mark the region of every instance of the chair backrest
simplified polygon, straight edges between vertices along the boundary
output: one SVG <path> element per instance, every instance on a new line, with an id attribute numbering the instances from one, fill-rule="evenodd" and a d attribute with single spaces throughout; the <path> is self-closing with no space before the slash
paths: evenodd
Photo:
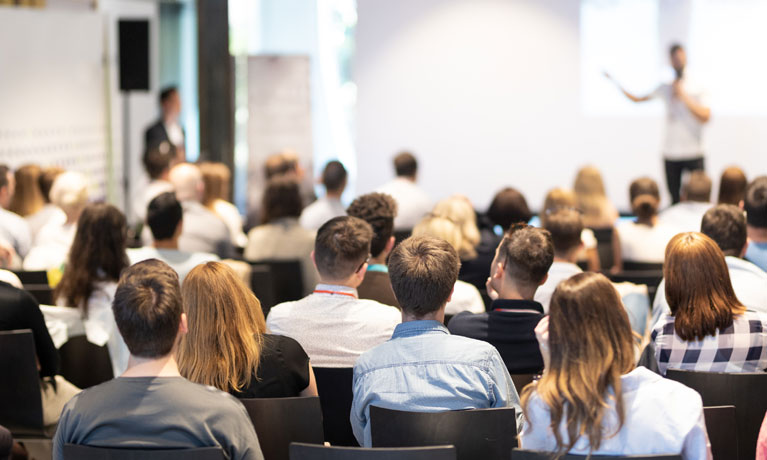
<path id="1" fill-rule="evenodd" d="M 614 234 L 612 226 L 605 228 L 591 228 L 597 241 L 597 251 L 599 256 L 601 269 L 610 269 L 614 264 L 613 245 L 613 236 Z"/>
<path id="2" fill-rule="evenodd" d="M 724 406 L 704 407 L 704 415 L 708 435 L 712 448 L 713 459 L 738 459 L 738 438 L 735 406 L 730 405 Z"/>
<path id="3" fill-rule="evenodd" d="M 630 271 L 623 269 L 625 270 L 617 274 L 605 273 L 608 278 L 615 283 L 626 282 L 630 282 L 636 284 L 643 284 L 647 286 L 648 290 L 648 295 L 651 300 L 654 299 L 658 286 L 663 278 L 663 274 L 662 270 L 650 270 Z"/>
<path id="4" fill-rule="evenodd" d="M 624 260 L 623 263 L 623 270 L 631 272 L 632 271 L 653 271 L 658 272 L 663 270 L 663 263 L 638 262 L 634 261 Z"/>
<path id="5" fill-rule="evenodd" d="M 523 388 L 527 385 L 533 382 L 537 374 L 511 374 L 512 380 L 518 393 L 521 394 Z"/>
<path id="6" fill-rule="evenodd" d="M 40 378 L 38 373 L 33 334 L 29 329 L 8 331 L 0 331 L 0 388 L 0 424 L 10 430 L 14 437 L 23 436 L 40 436 L 44 434 Z"/>
<path id="7" fill-rule="evenodd" d="M 288 398 L 273 398 L 241 399 L 254 425 L 265 460 L 289 460 L 289 447 L 292 442 L 300 442 L 322 444 L 324 440 L 320 402 L 318 397 L 292 397 Z"/>
<path id="8" fill-rule="evenodd" d="M 612 456 L 591 455 L 591 456 L 567 454 L 559 459 L 562 460 L 618 460 L 622 459 L 639 460 L 682 460 L 682 455 L 666 455 Z M 552 460 L 552 452 L 542 452 L 520 449 L 514 449 L 512 453 L 513 460 Z"/>
<path id="9" fill-rule="evenodd" d="M 269 311 L 276 303 L 272 276 L 270 266 L 256 263 L 250 263 L 251 273 L 250 285 L 251 289 L 259 300 L 265 317 L 268 316 Z"/>
<path id="10" fill-rule="evenodd" d="M 443 445 L 455 445 L 458 460 L 484 459 L 489 460 L 510 460 L 511 449 L 517 446 L 515 409 L 511 408 L 481 409 L 457 411 L 429 412 L 413 412 L 394 410 L 371 406 L 370 411 L 371 434 L 373 447 L 409 447 Z"/>
<path id="11" fill-rule="evenodd" d="M 209 447 L 182 449 L 138 449 L 95 447 L 71 444 L 65 444 L 63 448 L 63 460 L 225 460 L 224 451 L 219 447 Z"/>
<path id="12" fill-rule="evenodd" d="M 456 460 L 456 449 L 452 446 L 441 446 L 406 448 L 382 448 L 336 447 L 297 443 L 292 443 L 290 447 L 290 460 L 389 460 L 395 458 L 399 460 Z"/>
<path id="13" fill-rule="evenodd" d="M 702 398 L 704 406 L 716 406 L 735 405 L 736 419 L 738 437 L 738 459 L 754 459 L 759 430 L 767 408 L 767 373 L 719 373 L 697 372 L 668 369 L 665 377 L 679 382 L 699 392 Z"/>
<path id="14" fill-rule="evenodd" d="M 353 397 L 352 388 L 353 368 L 322 368 L 314 367 L 314 372 L 322 410 L 324 435 L 326 441 L 333 445 L 344 446 L 359 446 L 351 428 L 350 415 Z"/>
<path id="15" fill-rule="evenodd" d="M 45 284 L 24 284 L 23 286 L 24 290 L 28 292 L 39 304 L 44 305 L 54 305 L 53 293 L 53 289 L 49 285 Z"/>
<path id="16" fill-rule="evenodd" d="M 48 277 L 46 271 L 15 271 L 14 269 L 13 273 L 16 274 L 19 279 L 23 285 L 31 284 L 32 285 L 37 284 L 41 284 L 48 285 Z"/>
<path id="17" fill-rule="evenodd" d="M 114 377 L 112 364 L 107 345 L 99 346 L 89 342 L 85 335 L 71 337 L 59 349 L 61 375 L 67 380 L 76 386 L 82 389 L 88 388 L 110 380 Z"/>
<path id="18" fill-rule="evenodd" d="M 258 265 L 263 265 L 268 267 L 270 271 L 272 280 L 272 286 L 275 304 L 301 299 L 304 295 L 302 264 L 301 260 L 259 260 L 261 261 L 251 263 L 251 266 Z"/>
<path id="19" fill-rule="evenodd" d="M 408 230 L 396 230 L 392 233 L 395 238 L 395 246 L 411 236 L 412 232 L 412 228 Z"/>

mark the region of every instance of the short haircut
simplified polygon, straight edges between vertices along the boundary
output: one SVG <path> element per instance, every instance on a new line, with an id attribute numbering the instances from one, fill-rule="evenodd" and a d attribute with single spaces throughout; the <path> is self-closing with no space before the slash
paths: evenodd
<path id="1" fill-rule="evenodd" d="M 543 227 L 550 232 L 555 252 L 559 254 L 567 253 L 581 244 L 581 234 L 584 228 L 581 214 L 576 209 L 563 208 L 555 209 L 545 215 L 545 219 L 542 219 Z"/>
<path id="2" fill-rule="evenodd" d="M 394 293 L 404 312 L 409 313 L 418 318 L 439 310 L 447 301 L 450 296 L 456 282 L 461 263 L 456 251 L 450 244 L 443 240 L 429 236 L 412 236 L 398 245 L 391 254 L 389 262 L 389 274 Z"/>
<path id="3" fill-rule="evenodd" d="M 156 259 L 150 259 L 136 264 L 124 270 L 117 287 L 112 306 L 116 324 L 132 356 L 147 358 L 157 358 L 166 356 L 172 351 L 178 332 L 183 310 L 178 276 L 176 272 L 164 262 Z"/>
<path id="4" fill-rule="evenodd" d="M 341 216 L 329 220 L 319 228 L 315 242 L 314 253 L 316 266 L 321 276 L 337 280 L 345 279 L 352 275 L 365 261 L 369 255 L 373 233 L 371 226 L 363 220 L 355 217 Z"/>
<path id="5" fill-rule="evenodd" d="M 346 184 L 347 178 L 347 171 L 341 162 L 335 160 L 327 163 L 323 171 L 322 178 L 322 182 L 327 191 L 332 192 L 340 191 Z"/>
<path id="6" fill-rule="evenodd" d="M 523 194 L 517 190 L 511 187 L 506 187 L 497 193 L 494 197 L 487 211 L 487 217 L 491 220 L 494 225 L 499 225 L 504 231 L 509 229 L 513 224 L 520 223 L 526 223 L 532 218 L 532 214 L 530 210 Z"/>
<path id="7" fill-rule="evenodd" d="M 749 184 L 744 201 L 744 208 L 746 212 L 746 216 L 748 225 L 759 228 L 767 228 L 767 176 L 760 176 L 755 179 Z"/>
<path id="8" fill-rule="evenodd" d="M 415 176 L 418 168 L 417 161 L 414 155 L 409 152 L 400 152 L 394 159 L 394 164 L 395 172 L 398 177 L 404 176 L 409 177 Z"/>
<path id="9" fill-rule="evenodd" d="M 266 179 L 270 179 L 276 177 L 292 172 L 296 172 L 298 168 L 298 158 L 294 153 L 286 152 L 281 152 L 269 156 L 266 160 L 264 166 L 264 172 Z"/>
<path id="10" fill-rule="evenodd" d="M 9 185 L 9 183 L 8 176 L 10 172 L 10 168 L 6 165 L 2 164 L 4 165 L 0 165 L 0 189 L 1 189 Z"/>
<path id="11" fill-rule="evenodd" d="M 50 203 L 50 191 L 54 182 L 57 177 L 65 171 L 65 169 L 55 166 L 44 167 L 38 179 L 40 189 L 44 199 L 46 203 Z"/>
<path id="12" fill-rule="evenodd" d="M 538 286 L 548 273 L 554 258 L 554 247 L 550 232 L 544 229 L 536 228 L 522 223 L 518 223 L 511 227 L 502 240 L 498 248 L 498 261 L 505 265 L 505 271 L 511 279 L 527 286 Z"/>
<path id="13" fill-rule="evenodd" d="M 725 169 L 721 177 L 719 190 L 718 201 L 719 204 L 726 204 L 739 205 L 744 199 L 748 183 L 745 173 L 738 167 L 733 166 Z"/>
<path id="14" fill-rule="evenodd" d="M 49 193 L 50 202 L 59 207 L 67 213 L 85 206 L 89 198 L 89 186 L 88 179 L 83 174 L 73 171 L 66 171 L 56 177 Z"/>
<path id="15" fill-rule="evenodd" d="M 746 219 L 743 211 L 736 206 L 727 204 L 720 204 L 708 210 L 703 216 L 701 226 L 701 232 L 712 239 L 719 247 L 726 256 L 733 256 L 738 257 L 745 246 L 747 241 Z"/>
<path id="16" fill-rule="evenodd" d="M 147 211 L 147 223 L 155 240 L 166 240 L 172 238 L 175 233 L 177 228 L 183 217 L 183 211 L 180 203 L 173 192 L 166 192 L 159 195 L 150 201 Z"/>
<path id="17" fill-rule="evenodd" d="M 176 156 L 176 149 L 174 145 L 166 141 L 164 141 L 146 150 L 143 156 L 142 161 L 148 176 L 152 179 L 159 179 L 162 175 L 162 174 L 170 169 L 172 163 Z"/>
<path id="18" fill-rule="evenodd" d="M 702 170 L 696 170 L 691 172 L 687 181 L 682 188 L 682 194 L 687 201 L 704 202 L 709 202 L 710 200 L 712 187 L 712 182 L 708 175 Z"/>
<path id="19" fill-rule="evenodd" d="M 348 215 L 362 219 L 371 225 L 374 235 L 371 244 L 370 252 L 373 257 L 377 257 L 382 253 L 385 248 L 387 243 L 393 234 L 393 223 L 397 213 L 397 206 L 396 202 L 390 195 L 374 192 L 356 198 L 351 204 L 347 210 Z"/>
<path id="20" fill-rule="evenodd" d="M 170 99 L 173 95 L 173 94 L 178 92 L 178 91 L 177 87 L 172 85 L 173 86 L 168 86 L 162 89 L 159 96 L 159 101 L 161 105 L 163 104 Z"/>
<path id="21" fill-rule="evenodd" d="M 290 217 L 299 217 L 303 207 L 298 184 L 294 178 L 283 176 L 276 176 L 268 181 L 262 200 L 262 223 L 268 223 L 281 218 Z"/>
<path id="22" fill-rule="evenodd" d="M 670 47 L 669 48 L 669 55 L 672 56 L 678 51 L 680 50 L 684 50 L 684 46 L 679 43 L 672 43 Z"/>

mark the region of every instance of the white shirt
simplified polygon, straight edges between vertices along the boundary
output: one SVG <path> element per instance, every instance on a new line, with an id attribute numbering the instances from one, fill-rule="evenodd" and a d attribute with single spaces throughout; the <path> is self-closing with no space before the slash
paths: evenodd
<path id="1" fill-rule="evenodd" d="M 332 199 L 325 196 L 308 205 L 302 212 L 299 221 L 302 227 L 307 229 L 316 231 L 325 223 L 332 218 L 346 215 L 345 208 L 339 199 Z"/>
<path id="2" fill-rule="evenodd" d="M 621 247 L 621 253 L 623 260 L 635 262 L 654 263 L 663 263 L 665 256 L 665 250 L 668 243 L 673 236 L 677 233 L 676 229 L 668 225 L 659 223 L 653 226 L 632 222 L 621 222 L 616 229 L 619 236 Z"/>
<path id="3" fill-rule="evenodd" d="M 451 299 L 447 304 L 445 310 L 445 315 L 454 315 L 464 311 L 469 311 L 473 313 L 483 313 L 486 311 L 483 300 L 479 291 L 474 285 L 457 279 Z"/>
<path id="4" fill-rule="evenodd" d="M 667 113 L 666 118 L 665 140 L 663 148 L 664 158 L 671 160 L 684 160 L 699 157 L 704 153 L 703 134 L 704 123 L 697 119 L 683 102 L 673 95 L 673 89 L 672 84 L 661 84 L 650 96 L 662 99 L 666 106 Z M 682 83 L 684 89 L 691 98 L 700 104 L 707 106 L 707 99 L 704 91 L 684 77 Z"/>
<path id="5" fill-rule="evenodd" d="M 427 214 L 432 210 L 432 203 L 428 195 L 411 180 L 399 177 L 381 187 L 376 191 L 391 195 L 397 203 L 397 215 L 394 221 L 394 226 L 395 230 L 410 230 Z"/>
<path id="6" fill-rule="evenodd" d="M 712 458 L 704 419 L 702 399 L 697 392 L 677 382 L 665 379 L 643 367 L 639 367 L 621 377 L 622 394 L 625 413 L 624 425 L 613 437 L 618 421 L 613 399 L 608 399 L 611 408 L 606 410 L 603 423 L 607 433 L 597 451 L 590 451 L 587 436 L 581 436 L 569 453 L 583 455 L 645 455 L 680 454 L 684 460 L 707 460 Z M 533 392 L 528 404 L 527 420 L 520 435 L 521 448 L 551 452 L 556 450 L 556 442 L 550 426 L 550 410 L 537 393 Z M 560 431 L 563 441 L 567 444 L 568 438 L 566 420 L 562 420 Z"/>
<path id="7" fill-rule="evenodd" d="M 187 274 L 196 266 L 211 261 L 218 261 L 219 257 L 214 254 L 197 252 L 186 252 L 175 249 L 160 249 L 152 247 L 141 247 L 143 248 L 128 249 L 126 252 L 132 265 L 139 262 L 150 259 L 158 259 L 165 262 L 178 273 L 180 282 L 183 282 Z"/>
<path id="8" fill-rule="evenodd" d="M 238 247 L 244 247 L 247 243 L 247 237 L 243 230 L 243 218 L 236 206 L 231 203 L 224 200 L 216 200 L 213 206 L 214 213 L 222 219 L 229 229 L 233 244 Z"/>
<path id="9" fill-rule="evenodd" d="M 563 281 L 578 273 L 582 273 L 582 270 L 576 265 L 572 263 L 558 261 L 554 261 L 551 266 L 548 273 L 548 278 L 545 283 L 538 288 L 535 293 L 534 300 L 540 303 L 543 307 L 545 313 L 548 313 L 550 301 L 553 294 L 558 285 Z"/>
<path id="10" fill-rule="evenodd" d="M 271 309 L 267 318 L 267 327 L 271 333 L 288 336 L 298 341 L 310 358 L 312 365 L 316 367 L 341 368 L 352 368 L 358 357 L 364 352 L 390 339 L 395 328 L 401 321 L 401 312 L 394 307 L 385 305 L 372 300 L 358 299 L 356 289 L 342 286 L 318 284 L 314 293 L 300 300 L 279 304 Z M 321 293 L 315 291 L 327 291 Z"/>
<path id="11" fill-rule="evenodd" d="M 688 201 L 684 201 L 671 206 L 660 212 L 658 216 L 658 223 L 672 227 L 677 233 L 684 232 L 700 232 L 703 215 L 714 205 L 710 203 Z"/>
<path id="12" fill-rule="evenodd" d="M 30 250 L 32 244 L 31 237 L 31 232 L 28 224 L 24 218 L 12 212 L 0 207 L 0 238 L 10 244 L 18 255 L 22 258 L 26 256 Z"/>
<path id="13" fill-rule="evenodd" d="M 145 222 L 147 215 L 148 206 L 151 201 L 162 193 L 170 192 L 174 191 L 173 185 L 167 181 L 159 179 L 155 179 L 150 181 L 143 190 L 141 197 L 138 201 L 134 210 L 135 215 L 141 222 Z"/>
<path id="14" fill-rule="evenodd" d="M 24 270 L 46 270 L 56 268 L 60 268 L 67 260 L 70 248 L 75 237 L 77 224 L 68 224 L 51 221 L 42 228 L 35 239 L 35 243 L 23 263 Z"/>
<path id="15" fill-rule="evenodd" d="M 48 203 L 36 213 L 26 216 L 25 219 L 29 225 L 33 241 L 41 229 L 50 222 L 54 222 L 62 226 L 66 221 L 66 215 L 60 208 L 55 205 Z"/>
<path id="16" fill-rule="evenodd" d="M 183 130 L 177 120 L 169 123 L 165 122 L 164 125 L 169 140 L 174 146 L 183 148 L 185 138 Z"/>

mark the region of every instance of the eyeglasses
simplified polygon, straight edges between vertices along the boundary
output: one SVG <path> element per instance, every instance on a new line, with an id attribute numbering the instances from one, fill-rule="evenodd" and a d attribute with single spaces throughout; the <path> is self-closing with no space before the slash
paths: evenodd
<path id="1" fill-rule="evenodd" d="M 355 273 L 359 273 L 365 264 L 368 264 L 372 256 L 373 255 L 369 253 L 367 257 L 363 263 L 355 270 Z"/>

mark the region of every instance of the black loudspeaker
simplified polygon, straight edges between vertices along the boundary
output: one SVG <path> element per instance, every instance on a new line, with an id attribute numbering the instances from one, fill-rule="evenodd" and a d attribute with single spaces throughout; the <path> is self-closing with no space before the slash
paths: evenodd
<path id="1" fill-rule="evenodd" d="M 119 73 L 120 79 L 119 83 L 121 91 L 143 90 L 149 91 L 149 20 L 119 20 L 118 24 L 119 46 Z"/>

